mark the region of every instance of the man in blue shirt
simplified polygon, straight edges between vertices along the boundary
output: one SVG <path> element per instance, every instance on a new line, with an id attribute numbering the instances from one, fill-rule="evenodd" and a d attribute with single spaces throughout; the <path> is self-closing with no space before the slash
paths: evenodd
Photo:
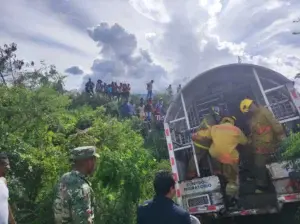
<path id="1" fill-rule="evenodd" d="M 175 195 L 176 192 L 175 187 L 175 182 L 172 175 L 169 171 L 159 171 L 156 175 L 154 181 L 154 189 L 156 194 L 152 200 L 146 201 L 143 205 L 139 206 L 137 213 L 137 224 L 191 224 L 191 219 L 189 213 L 187 212 L 176 204 L 174 202 L 172 199 Z"/>

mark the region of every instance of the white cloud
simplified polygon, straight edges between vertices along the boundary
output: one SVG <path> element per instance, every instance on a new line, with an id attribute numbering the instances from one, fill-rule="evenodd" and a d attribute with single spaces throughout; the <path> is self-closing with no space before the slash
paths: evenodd
<path id="1" fill-rule="evenodd" d="M 203 71 L 218 65 L 237 62 L 237 56 L 241 56 L 244 62 L 260 64 L 283 73 L 286 76 L 290 77 L 300 69 L 299 65 L 300 47 L 300 38 L 292 35 L 295 24 L 291 23 L 299 14 L 297 7 L 300 7 L 300 2 L 295 1 L 292 3 L 285 1 L 276 0 L 262 2 L 259 0 L 248 1 L 244 0 L 233 0 L 223 1 L 215 0 L 211 1 L 205 0 L 198 0 L 199 8 L 198 10 L 193 9 L 194 15 L 189 14 L 188 4 L 181 4 L 180 8 L 175 4 L 165 1 L 170 12 L 177 11 L 176 16 L 171 16 L 171 22 L 165 25 L 164 33 L 158 42 L 157 38 L 151 40 L 152 47 L 156 50 L 156 54 L 164 55 L 172 58 L 175 77 L 184 76 L 187 72 L 193 76 Z M 170 29 L 172 29 L 172 33 L 169 35 Z M 293 57 L 293 62 L 289 59 Z"/>
<path id="2" fill-rule="evenodd" d="M 135 10 L 136 10 L 141 14 L 150 19 L 157 22 L 166 23 L 170 22 L 170 18 L 168 14 L 165 6 L 163 2 L 163 0 L 129 0 L 129 2 Z"/>
<path id="3" fill-rule="evenodd" d="M 144 83 L 150 78 L 149 74 L 157 72 L 152 65 L 158 66 L 168 72 L 162 84 L 184 82 L 188 77 L 192 77 L 207 69 L 223 64 L 237 62 L 237 56 L 241 56 L 244 62 L 260 64 L 281 72 L 289 78 L 300 71 L 300 36 L 292 35 L 293 31 L 300 29 L 300 25 L 292 21 L 300 16 L 299 12 L 300 4 L 298 0 L 204 0 L 106 0 L 96 1 L 74 0 L 70 1 L 50 0 L 37 1 L 19 0 L 12 0 L 0 8 L 0 44 L 7 43 L 14 41 L 18 43 L 20 56 L 27 59 L 36 61 L 43 59 L 56 65 L 62 71 L 73 66 L 82 65 L 81 69 L 85 72 L 90 69 L 89 74 L 94 73 L 93 69 L 114 70 L 118 76 L 112 78 L 125 80 L 131 75 L 136 75 L 140 78 L 132 80 L 132 88 L 137 91 L 144 89 Z M 100 49 L 86 31 L 87 27 L 94 27 L 105 21 L 110 26 L 116 23 L 135 38 L 133 42 L 117 40 L 118 45 L 109 45 L 103 50 L 103 41 Z M 68 78 L 67 87 L 72 88 L 80 87 L 83 79 L 79 76 Z M 121 55 L 125 54 L 130 55 L 130 60 L 125 62 L 131 65 L 124 70 L 123 62 L 107 53 Z M 112 46 L 116 47 L 111 51 Z"/>
<path id="4" fill-rule="evenodd" d="M 202 7 L 206 10 L 209 16 L 209 18 L 207 22 L 208 29 L 211 30 L 215 27 L 216 27 L 217 23 L 217 17 L 218 13 L 220 13 L 222 9 L 222 5 L 221 0 L 209 0 L 211 1 L 205 0 L 200 0 L 199 2 Z"/>

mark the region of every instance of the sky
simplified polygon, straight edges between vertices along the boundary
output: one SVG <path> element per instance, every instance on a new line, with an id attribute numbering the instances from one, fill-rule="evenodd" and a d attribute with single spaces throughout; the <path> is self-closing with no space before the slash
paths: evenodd
<path id="1" fill-rule="evenodd" d="M 144 0 L 11 0 L 0 7 L 0 45 L 13 42 L 18 44 L 18 57 L 25 60 L 38 62 L 42 60 L 49 64 L 54 64 L 60 72 L 67 75 L 66 84 L 66 89 L 80 89 L 85 81 L 90 77 L 94 80 L 101 79 L 107 82 L 115 81 L 131 83 L 132 90 L 139 93 L 145 91 L 146 83 L 153 79 L 155 82 L 154 89 L 163 90 L 170 84 L 176 85 L 185 83 L 200 73 L 211 68 L 222 65 L 237 62 L 239 55 L 243 62 L 261 65 L 277 71 L 290 78 L 300 72 L 300 35 L 292 35 L 292 32 L 300 31 L 300 23 L 292 23 L 300 17 L 299 9 L 300 5 L 300 0 Z"/>

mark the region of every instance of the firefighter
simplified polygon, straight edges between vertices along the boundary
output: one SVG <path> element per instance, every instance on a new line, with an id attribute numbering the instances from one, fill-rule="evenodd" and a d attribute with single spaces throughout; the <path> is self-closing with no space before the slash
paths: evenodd
<path id="1" fill-rule="evenodd" d="M 212 106 L 210 109 L 210 113 L 204 116 L 198 130 L 205 130 L 214 125 L 218 124 L 221 120 L 224 113 L 224 111 L 218 106 Z M 195 147 L 195 150 L 198 163 L 206 154 L 212 142 L 211 139 L 201 139 L 196 142 L 194 141 L 193 143 Z M 195 162 L 193 157 L 191 157 L 189 161 L 188 166 L 187 178 L 190 179 L 195 178 L 197 175 Z M 220 169 L 220 166 L 218 162 L 212 159 L 212 164 L 215 169 L 214 168 L 215 173 L 218 173 Z"/>
<path id="2" fill-rule="evenodd" d="M 209 139 L 213 141 L 208 151 L 210 155 L 220 163 L 222 175 L 226 178 L 227 183 L 226 188 L 226 194 L 232 197 L 236 196 L 238 188 L 237 182 L 238 172 L 239 154 L 237 149 L 238 145 L 247 145 L 247 139 L 243 132 L 239 128 L 235 126 L 235 117 L 224 117 L 218 125 L 214 125 L 207 129 L 198 131 L 193 137 L 193 141 L 197 142 L 202 139 Z"/>
<path id="3" fill-rule="evenodd" d="M 248 121 L 250 130 L 249 143 L 252 147 L 254 151 L 254 164 L 253 175 L 255 179 L 256 185 L 256 193 L 261 193 L 268 190 L 268 174 L 266 164 L 272 162 L 272 159 L 280 143 L 286 136 L 283 128 L 281 124 L 276 120 L 271 112 L 266 108 L 257 104 L 251 99 L 246 98 L 240 102 L 240 108 L 241 112 L 247 115 L 249 119 Z"/>

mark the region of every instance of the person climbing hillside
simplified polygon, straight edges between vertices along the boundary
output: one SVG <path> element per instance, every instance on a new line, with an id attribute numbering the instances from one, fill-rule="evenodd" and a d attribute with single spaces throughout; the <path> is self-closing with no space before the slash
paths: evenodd
<path id="1" fill-rule="evenodd" d="M 162 116 L 164 112 L 163 109 L 163 105 L 164 107 L 163 102 L 163 98 L 160 98 L 158 102 L 156 103 L 154 111 L 155 115 L 157 115 Z"/>
<path id="2" fill-rule="evenodd" d="M 153 107 L 152 103 L 152 99 L 150 97 L 147 101 L 147 104 L 145 105 L 146 121 L 147 121 L 151 122 L 152 120 Z"/>
<path id="3" fill-rule="evenodd" d="M 92 81 L 90 77 L 89 79 L 85 86 L 85 91 L 90 94 L 93 95 L 94 93 L 94 87 L 95 85 Z"/>
<path id="4" fill-rule="evenodd" d="M 172 97 L 173 95 L 172 85 L 170 84 L 166 90 L 167 90 L 167 93 L 169 97 Z"/>
<path id="5" fill-rule="evenodd" d="M 145 120 L 145 109 L 144 100 L 142 97 L 140 100 L 140 103 L 138 107 L 138 111 L 139 117 L 141 120 Z"/>
<path id="6" fill-rule="evenodd" d="M 254 152 L 254 163 L 253 174 L 255 178 L 256 184 L 256 193 L 261 193 L 268 190 L 268 174 L 266 164 L 272 162 L 273 157 L 275 152 L 276 152 L 281 141 L 285 139 L 286 137 L 284 130 L 281 124 L 276 120 L 271 112 L 266 108 L 257 104 L 251 99 L 247 98 L 242 100 L 240 104 L 240 108 L 241 112 L 245 114 L 248 118 L 250 131 L 249 142 L 253 148 Z"/>
<path id="7" fill-rule="evenodd" d="M 153 92 L 152 94 L 153 88 L 154 79 L 153 81 L 152 79 L 148 84 L 147 82 L 147 99 L 149 99 L 153 97 Z"/>
<path id="8" fill-rule="evenodd" d="M 177 88 L 177 94 L 180 93 L 181 89 L 181 84 L 179 84 Z"/>
<path id="9" fill-rule="evenodd" d="M 96 87 L 95 91 L 98 93 L 101 93 L 103 88 L 102 80 L 97 80 Z"/>

